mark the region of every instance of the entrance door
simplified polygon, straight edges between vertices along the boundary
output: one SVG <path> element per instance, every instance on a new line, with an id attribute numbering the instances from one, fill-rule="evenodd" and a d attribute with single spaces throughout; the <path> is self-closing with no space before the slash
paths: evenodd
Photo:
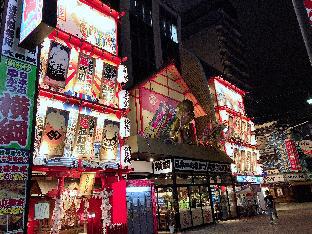
<path id="1" fill-rule="evenodd" d="M 127 197 L 128 221 L 128 234 L 153 234 L 153 213 L 152 206 L 151 187 L 128 187 L 126 195 Z"/>

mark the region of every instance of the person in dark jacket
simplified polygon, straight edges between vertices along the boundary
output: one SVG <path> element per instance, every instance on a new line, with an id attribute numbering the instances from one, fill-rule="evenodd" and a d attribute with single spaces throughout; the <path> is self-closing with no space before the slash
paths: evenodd
<path id="1" fill-rule="evenodd" d="M 274 198 L 273 197 L 267 189 L 265 192 L 265 196 L 266 195 L 264 199 L 266 206 L 268 215 L 270 216 L 270 224 L 276 224 L 276 221 L 278 217 L 277 214 Z"/>

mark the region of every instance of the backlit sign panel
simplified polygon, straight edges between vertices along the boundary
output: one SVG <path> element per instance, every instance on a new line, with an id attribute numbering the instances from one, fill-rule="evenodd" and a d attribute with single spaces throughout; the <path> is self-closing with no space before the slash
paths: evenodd
<path id="1" fill-rule="evenodd" d="M 116 36 L 117 30 L 117 26 L 116 22 L 114 18 L 106 15 L 77 0 L 58 0 L 57 3 L 57 28 L 60 30 L 84 40 L 89 43 L 100 48 L 105 50 L 113 54 L 117 54 Z"/>

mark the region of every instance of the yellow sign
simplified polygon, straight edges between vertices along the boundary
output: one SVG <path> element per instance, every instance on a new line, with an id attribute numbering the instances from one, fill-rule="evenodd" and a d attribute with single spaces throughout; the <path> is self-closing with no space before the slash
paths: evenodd
<path id="1" fill-rule="evenodd" d="M 91 195 L 92 193 L 93 187 L 95 180 L 96 173 L 94 172 L 90 172 L 86 173 L 82 173 L 80 180 L 79 191 L 80 195 L 84 196 Z"/>

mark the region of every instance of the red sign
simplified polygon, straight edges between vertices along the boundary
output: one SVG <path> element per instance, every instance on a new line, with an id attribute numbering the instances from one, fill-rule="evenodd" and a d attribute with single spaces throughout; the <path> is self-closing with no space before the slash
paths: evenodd
<path id="1" fill-rule="evenodd" d="M 299 155 L 294 141 L 290 139 L 286 139 L 285 141 L 286 149 L 288 157 L 288 159 L 290 163 L 291 170 L 294 171 L 300 170 L 302 169 L 299 163 L 299 158 L 298 160 Z"/>

